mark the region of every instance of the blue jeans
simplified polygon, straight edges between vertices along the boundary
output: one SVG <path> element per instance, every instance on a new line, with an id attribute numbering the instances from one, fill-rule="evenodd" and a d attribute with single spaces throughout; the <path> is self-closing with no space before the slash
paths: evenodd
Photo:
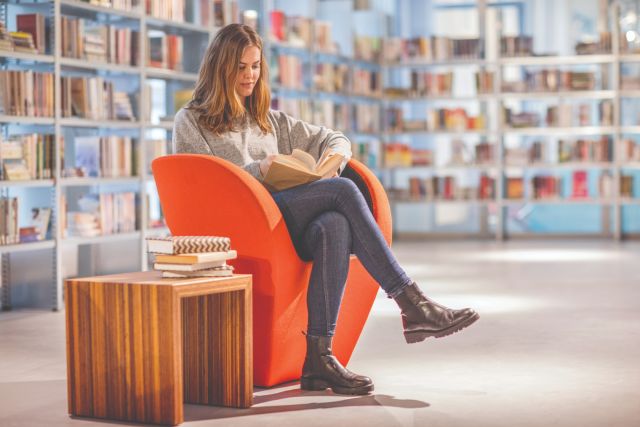
<path id="1" fill-rule="evenodd" d="M 389 248 L 362 194 L 354 182 L 346 178 L 338 177 L 317 181 L 271 194 L 283 215 L 297 253 L 304 260 L 313 262 L 307 295 L 308 315 L 308 335 L 333 336 L 348 272 L 350 255 L 354 253 L 365 268 L 390 297 L 395 297 L 412 281 L 401 268 Z"/>

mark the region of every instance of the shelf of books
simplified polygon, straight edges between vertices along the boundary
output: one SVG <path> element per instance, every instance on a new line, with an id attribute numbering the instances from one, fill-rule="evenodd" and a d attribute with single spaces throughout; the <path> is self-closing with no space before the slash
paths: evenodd
<path id="1" fill-rule="evenodd" d="M 177 106 L 193 90 L 200 61 L 209 42 L 223 22 L 214 23 L 219 11 L 229 7 L 231 1 L 178 0 L 169 3 L 153 0 L 144 3 L 130 0 L 94 1 L 64 0 L 25 2 L 8 0 L 0 3 L 0 84 L 4 89 L 0 98 L 0 250 L 2 254 L 0 308 L 28 306 L 62 308 L 62 279 L 76 275 L 147 268 L 143 238 L 149 233 L 166 232 L 150 170 L 151 159 L 170 152 L 171 131 Z M 25 256 L 44 267 L 33 285 L 51 290 L 37 294 L 50 296 L 36 302 L 22 296 L 28 292 L 11 292 L 11 286 L 27 286 L 14 278 L 31 276 L 20 272 Z"/>
<path id="2" fill-rule="evenodd" d="M 0 98 L 0 201 L 5 207 L 0 225 L 2 272 L 8 271 L 13 259 L 28 254 L 51 268 L 41 282 L 52 289 L 48 307 L 62 307 L 62 279 L 78 274 L 150 268 L 143 238 L 167 233 L 150 167 L 152 159 L 170 153 L 174 115 L 190 98 L 205 49 L 219 27 L 238 21 L 259 29 L 270 64 L 273 107 L 307 121 L 343 131 L 351 139 L 354 156 L 375 171 L 390 195 L 396 237 L 450 236 L 497 238 L 546 235 L 594 235 L 621 238 L 640 234 L 640 35 L 628 16 L 634 10 L 624 2 L 610 6 L 606 0 L 586 0 L 579 11 L 553 14 L 553 2 L 534 2 L 524 11 L 512 2 L 464 2 L 408 1 L 178 0 L 172 2 L 120 0 L 60 0 L 23 3 L 11 0 L 0 3 L 0 84 L 7 89 Z M 10 299 L 10 278 L 3 272 L 0 303 L 5 308 L 22 304 Z M 553 26 L 534 20 L 553 15 Z M 82 269 L 79 260 L 88 260 L 92 270 Z M 528 31 L 551 26 L 550 31 Z"/>
<path id="3" fill-rule="evenodd" d="M 640 230 L 637 206 L 639 172 L 633 162 L 639 141 L 640 101 L 635 97 L 640 86 L 639 31 L 627 18 L 635 13 L 632 7 L 595 0 L 586 2 L 583 10 L 571 12 L 577 21 L 557 19 L 549 32 L 536 31 L 533 36 L 521 34 L 523 28 L 548 28 L 534 19 L 544 16 L 549 5 L 535 3 L 526 15 L 514 5 L 483 2 L 441 6 L 426 3 L 417 9 L 409 2 L 397 2 L 396 14 L 400 17 L 398 36 L 384 40 L 384 155 L 385 185 L 392 197 L 396 236 L 468 236 L 470 231 L 499 238 L 545 235 L 594 235 L 618 238 L 636 236 Z M 485 152 L 491 167 L 477 167 L 478 145 L 491 147 Z M 469 166 L 456 171 L 448 166 L 462 160 Z M 486 212 L 477 212 L 477 200 L 487 201 Z M 460 202 L 454 209 L 442 202 L 454 200 Z M 456 26 L 456 21 L 467 22 L 467 27 Z"/>

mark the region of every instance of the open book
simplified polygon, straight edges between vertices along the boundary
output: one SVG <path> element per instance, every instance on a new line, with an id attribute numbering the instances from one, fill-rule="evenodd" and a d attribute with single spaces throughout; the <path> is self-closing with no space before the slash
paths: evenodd
<path id="1" fill-rule="evenodd" d="M 317 162 L 310 154 L 298 149 L 294 149 L 291 155 L 278 155 L 273 161 L 264 179 L 264 183 L 273 190 L 278 191 L 315 181 L 320 179 L 332 177 L 339 168 L 344 158 L 344 156 L 329 149 L 326 150 Z"/>

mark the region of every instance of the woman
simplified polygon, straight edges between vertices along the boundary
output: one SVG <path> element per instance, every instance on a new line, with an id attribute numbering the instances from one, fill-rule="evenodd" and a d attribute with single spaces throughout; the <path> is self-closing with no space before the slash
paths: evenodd
<path id="1" fill-rule="evenodd" d="M 354 253 L 372 276 L 401 309 L 405 338 L 410 343 L 422 341 L 428 337 L 443 337 L 468 326 L 479 318 L 472 309 L 452 310 L 429 300 L 400 267 L 388 247 L 360 191 L 352 181 L 336 176 L 271 194 L 283 215 L 295 247 L 301 258 L 313 262 L 307 297 L 308 312 L 307 351 L 301 378 L 301 388 L 307 390 L 323 390 L 327 388 L 341 394 L 367 394 L 375 388 L 370 378 L 352 373 L 341 365 L 332 354 L 331 345 L 348 270 L 350 253 Z M 251 27 L 233 24 L 220 30 L 208 48 L 200 69 L 193 97 L 189 104 L 177 113 L 174 126 L 173 141 L 176 152 L 209 154 L 226 159 L 243 168 L 261 182 L 277 153 L 290 154 L 294 148 L 306 151 L 317 159 L 326 150 L 333 150 L 346 156 L 337 176 L 351 156 L 350 143 L 342 133 L 306 123 L 271 109 L 267 67 L 261 39 Z"/>

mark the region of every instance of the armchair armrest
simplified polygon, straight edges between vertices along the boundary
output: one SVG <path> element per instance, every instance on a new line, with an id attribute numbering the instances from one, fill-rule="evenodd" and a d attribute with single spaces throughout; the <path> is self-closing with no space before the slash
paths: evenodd
<path id="1" fill-rule="evenodd" d="M 230 162 L 214 156 L 190 154 L 175 154 L 155 159 L 152 163 L 152 168 L 167 225 L 174 235 L 226 235 L 232 238 L 233 244 L 243 246 L 248 255 L 256 252 L 264 254 L 264 249 L 274 237 L 275 230 L 286 231 L 283 218 L 275 202 L 265 188 L 247 172 Z M 254 251 L 249 248 L 259 246 L 262 250 Z"/>

